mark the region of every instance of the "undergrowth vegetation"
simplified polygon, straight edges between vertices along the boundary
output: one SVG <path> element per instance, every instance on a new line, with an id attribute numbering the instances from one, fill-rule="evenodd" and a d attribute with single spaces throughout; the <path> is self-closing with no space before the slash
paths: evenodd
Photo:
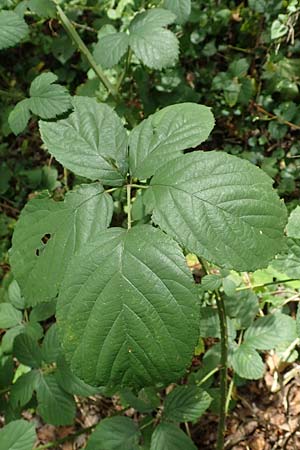
<path id="1" fill-rule="evenodd" d="M 0 289 L 0 409 L 3 427 L 0 431 L 0 450 L 56 448 L 80 435 L 87 436 L 82 448 L 89 450 L 191 450 L 203 447 L 195 425 L 207 411 L 220 415 L 215 447 L 223 450 L 226 433 L 226 418 L 236 405 L 238 388 L 265 376 L 265 355 L 272 350 L 285 369 L 297 362 L 300 339 L 300 316 L 297 312 L 300 284 L 300 145 L 298 139 L 300 124 L 299 88 L 300 76 L 299 2 L 295 0 L 201 1 L 179 0 L 60 0 L 0 0 L 0 209 L 0 274 L 3 280 Z M 113 406 L 106 417 L 88 427 L 79 427 L 78 404 L 93 398 L 110 398 Z M 35 419 L 54 426 L 73 426 L 73 432 L 57 441 L 40 443 L 35 431 Z"/>

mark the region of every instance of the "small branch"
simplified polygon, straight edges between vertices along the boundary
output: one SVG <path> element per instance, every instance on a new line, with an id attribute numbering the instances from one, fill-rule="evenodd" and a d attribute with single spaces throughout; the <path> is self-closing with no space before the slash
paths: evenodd
<path id="1" fill-rule="evenodd" d="M 266 115 L 272 119 L 276 120 L 286 125 L 295 130 L 300 130 L 300 126 L 286 120 L 282 119 L 276 115 L 271 113 L 266 110 L 260 105 L 254 102 L 253 101 L 253 106 L 260 112 Z"/>
<path id="2" fill-rule="evenodd" d="M 55 448 L 59 445 L 63 443 L 74 439 L 78 436 L 92 430 L 94 427 L 95 429 L 95 425 L 92 425 L 92 426 L 78 430 L 78 431 L 72 434 L 59 439 L 55 441 L 52 441 L 34 448 L 33 450 L 41 450 L 50 448 Z"/>
<path id="3" fill-rule="evenodd" d="M 198 382 L 197 383 L 196 382 L 197 386 L 201 386 L 203 384 L 212 376 L 217 372 L 218 372 L 220 368 L 218 367 L 216 367 L 213 369 Z"/>
<path id="4" fill-rule="evenodd" d="M 131 228 L 132 217 L 131 216 L 131 184 L 127 184 L 127 227 L 129 231 Z"/>
<path id="5" fill-rule="evenodd" d="M 236 291 L 242 291 L 252 289 L 260 288 L 273 285 L 286 283 L 291 282 L 300 281 L 299 279 L 291 278 L 289 279 L 287 279 L 270 282 L 250 286 L 246 286 L 242 287 L 236 289 Z"/>
<path id="6" fill-rule="evenodd" d="M 226 421 L 226 408 L 227 386 L 227 370 L 228 348 L 228 341 L 227 326 L 225 306 L 223 298 L 217 290 L 216 292 L 217 307 L 220 325 L 221 341 L 221 357 L 220 364 L 221 362 L 220 375 L 220 399 L 219 420 L 217 434 L 217 439 L 216 450 L 223 450 L 224 446 L 225 429 Z"/>
<path id="7" fill-rule="evenodd" d="M 75 43 L 81 52 L 87 59 L 90 65 L 95 72 L 100 81 L 102 82 L 112 96 L 115 98 L 117 97 L 117 93 L 115 88 L 110 82 L 106 76 L 102 69 L 96 62 L 90 51 L 88 49 L 77 32 L 74 26 L 60 7 L 57 3 L 56 5 L 57 12 L 63 26 L 71 38 Z"/>
<path id="8" fill-rule="evenodd" d="M 130 63 L 132 56 L 132 50 L 129 48 L 127 52 L 126 63 L 125 62 L 125 67 L 120 76 L 119 80 L 117 81 L 116 90 L 118 92 L 125 77 L 128 71 Z"/>

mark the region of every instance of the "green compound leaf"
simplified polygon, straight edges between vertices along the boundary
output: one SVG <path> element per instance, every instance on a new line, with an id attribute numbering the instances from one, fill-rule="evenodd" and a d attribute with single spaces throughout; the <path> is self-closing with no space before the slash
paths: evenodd
<path id="1" fill-rule="evenodd" d="M 152 436 L 150 450 L 197 450 L 196 446 L 194 445 L 192 441 L 180 428 L 173 424 L 166 423 L 162 423 L 157 426 Z"/>
<path id="2" fill-rule="evenodd" d="M 28 305 L 34 306 L 38 303 L 49 301 L 56 297 L 66 269 L 74 253 L 83 248 L 89 240 L 93 240 L 99 232 L 108 227 L 111 220 L 113 209 L 113 202 L 111 197 L 105 193 L 101 184 L 96 183 L 88 185 L 82 185 L 77 189 L 67 194 L 63 202 L 56 202 L 48 198 L 31 200 L 23 210 L 15 229 L 10 257 L 12 269 Z"/>
<path id="3" fill-rule="evenodd" d="M 287 235 L 292 238 L 300 239 L 300 206 L 297 206 L 292 212 L 289 218 L 287 228 Z"/>
<path id="4" fill-rule="evenodd" d="M 34 424 L 29 423 L 24 420 L 17 420 L 11 422 L 0 430 L 0 446 L 1 450 L 32 450 L 36 439 L 35 429 Z"/>
<path id="5" fill-rule="evenodd" d="M 166 398 L 164 405 L 164 417 L 169 420 L 173 420 L 177 422 L 195 421 L 204 413 L 211 403 L 211 397 L 204 391 L 197 386 L 191 385 L 177 386 Z"/>
<path id="6" fill-rule="evenodd" d="M 59 341 L 57 329 L 57 325 L 53 324 L 47 331 L 41 348 L 43 361 L 50 364 L 51 363 L 56 362 L 57 359 L 60 354 L 61 350 L 60 342 Z"/>
<path id="7" fill-rule="evenodd" d="M 174 65 L 178 58 L 179 46 L 178 40 L 174 33 L 164 27 L 174 22 L 177 17 L 171 12 L 163 9 L 155 8 L 136 15 L 130 25 L 129 32 L 130 32 L 129 43 L 136 56 L 148 67 L 156 69 L 160 69 Z"/>
<path id="8" fill-rule="evenodd" d="M 31 115 L 30 110 L 30 99 L 24 99 L 18 103 L 10 113 L 8 119 L 9 125 L 14 134 L 17 135 L 23 131 L 26 127 Z"/>
<path id="9" fill-rule="evenodd" d="M 119 63 L 120 59 L 124 56 L 128 48 L 129 41 L 129 37 L 126 33 L 122 32 L 116 32 L 100 37 L 94 49 L 93 54 L 96 61 L 103 69 L 107 69 L 111 68 Z"/>
<path id="10" fill-rule="evenodd" d="M 243 271 L 250 271 L 267 266 L 268 262 L 281 250 L 284 242 L 283 232 L 286 221 L 286 208 L 272 188 L 272 180 L 264 172 L 248 162 L 227 154 L 216 152 L 194 152 L 178 158 L 166 164 L 155 174 L 145 195 L 145 200 L 149 208 L 153 209 L 153 221 L 174 238 L 189 251 L 205 258 L 223 267 Z"/>
<path id="11" fill-rule="evenodd" d="M 140 448 L 138 444 L 140 437 L 140 433 L 136 424 L 129 417 L 114 417 L 110 418 L 106 418 L 99 423 L 89 439 L 86 450 L 137 450 Z"/>
<path id="12" fill-rule="evenodd" d="M 66 88 L 58 84 L 53 84 L 58 78 L 55 74 L 48 72 L 42 74 L 35 78 L 31 84 L 30 91 L 29 107 L 34 114 L 44 119 L 48 119 L 53 118 L 65 112 L 72 107 L 71 97 Z"/>
<path id="13" fill-rule="evenodd" d="M 188 19 L 191 12 L 191 0 L 164 0 L 164 7 L 169 10 L 173 12 L 176 16 L 176 22 L 180 24 L 184 24 Z"/>
<path id="14" fill-rule="evenodd" d="M 296 339 L 296 321 L 285 314 L 277 313 L 279 314 L 271 314 L 257 319 L 246 331 L 244 335 L 244 343 L 249 347 L 261 350 L 267 350 L 274 349 L 278 344 L 286 342 L 291 342 Z"/>
<path id="15" fill-rule="evenodd" d="M 53 123 L 40 121 L 40 128 L 41 136 L 49 152 L 63 165 L 78 175 L 94 180 L 99 180 L 104 184 L 115 186 L 123 184 L 125 175 L 127 170 L 127 135 L 120 118 L 117 115 L 110 107 L 104 104 L 99 104 L 94 98 L 82 97 L 74 97 L 72 100 L 74 111 L 68 118 Z"/>
<path id="16" fill-rule="evenodd" d="M 14 12 L 10 11 L 2 10 L 0 13 L 0 50 L 11 47 L 19 42 L 27 36 L 29 28 L 24 19 Z"/>
<path id="17" fill-rule="evenodd" d="M 74 397 L 62 390 L 57 382 L 54 374 L 48 374 L 42 376 L 37 387 L 38 412 L 42 417 L 44 421 L 56 426 L 67 425 L 72 424 L 75 416 L 76 408 Z"/>
<path id="18" fill-rule="evenodd" d="M 180 156 L 182 151 L 190 147 L 194 147 L 200 144 L 207 139 L 214 126 L 215 121 L 213 115 L 208 107 L 191 103 L 180 103 L 182 104 L 173 105 L 166 107 L 152 115 L 131 131 L 129 139 L 129 161 L 130 171 L 133 176 L 142 179 L 150 177 L 166 162 Z"/>
<path id="19" fill-rule="evenodd" d="M 273 268 L 274 268 L 280 272 L 283 273 L 292 278 L 300 278 L 300 239 L 295 239 L 289 238 L 287 241 L 287 247 L 286 252 L 280 254 L 275 257 L 277 258 L 273 260 L 271 264 Z"/>
<path id="20" fill-rule="evenodd" d="M 63 350 L 73 372 L 87 383 L 95 385 L 113 387 L 130 386 L 143 387 L 157 383 L 166 384 L 181 376 L 190 360 L 198 335 L 198 319 L 199 309 L 195 293 L 192 276 L 187 268 L 183 254 L 175 242 L 160 231 L 148 225 L 135 227 L 128 231 L 118 228 L 113 228 L 99 234 L 97 239 L 75 258 L 65 278 L 57 306 L 57 316 Z"/>
<path id="21" fill-rule="evenodd" d="M 17 409 L 27 404 L 31 400 L 33 393 L 37 386 L 40 378 L 40 373 L 36 370 L 31 370 L 31 371 L 21 376 L 17 380 L 13 385 L 11 389 L 10 400 L 12 407 Z"/>
<path id="22" fill-rule="evenodd" d="M 15 308 L 14 307 L 14 306 L 9 303 L 0 303 L 0 328 L 4 329 L 13 327 L 17 325 L 21 324 L 22 318 L 22 313 Z"/>
<path id="23" fill-rule="evenodd" d="M 42 353 L 40 347 L 37 342 L 34 338 L 24 333 L 20 333 L 14 340 L 13 352 L 17 359 L 22 363 L 28 366 L 35 368 L 41 367 L 42 359 Z"/>
<path id="24" fill-rule="evenodd" d="M 264 364 L 260 356 L 257 351 L 253 348 L 246 345 L 242 343 L 232 355 L 232 364 L 233 368 L 240 377 L 247 379 L 259 379 L 263 376 L 265 368 Z"/>

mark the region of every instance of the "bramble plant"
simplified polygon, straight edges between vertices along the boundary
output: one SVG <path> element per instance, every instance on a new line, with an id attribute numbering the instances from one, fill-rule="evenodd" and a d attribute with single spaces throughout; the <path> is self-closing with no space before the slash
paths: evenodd
<path id="1" fill-rule="evenodd" d="M 0 386 L 8 423 L 0 432 L 1 449 L 31 450 L 36 439 L 34 426 L 20 418 L 21 410 L 32 404 L 44 421 L 57 426 L 72 424 L 76 413 L 75 396 L 118 395 L 122 404 L 133 407 L 139 414 L 139 420 L 117 415 L 101 420 L 98 425 L 78 432 L 92 431 L 86 450 L 139 450 L 196 450 L 187 422 L 195 422 L 209 408 L 220 413 L 216 449 L 224 448 L 225 419 L 232 402 L 232 391 L 236 379 L 260 379 L 264 372 L 264 364 L 259 352 L 276 348 L 284 361 L 299 342 L 296 321 L 281 311 L 256 318 L 261 306 L 254 291 L 266 284 L 245 285 L 241 272 L 254 272 L 270 265 L 287 276 L 281 281 L 286 283 L 298 278 L 300 256 L 299 207 L 288 217 L 286 207 L 273 187 L 273 181 L 265 172 L 248 161 L 221 151 L 200 149 L 214 128 L 215 120 L 210 107 L 189 101 L 169 105 L 140 120 L 125 107 L 123 87 L 132 65 L 141 63 L 148 68 L 160 70 L 174 65 L 178 58 L 179 47 L 176 33 L 166 27 L 174 22 L 178 28 L 187 21 L 191 11 L 191 1 L 169 1 L 137 13 L 120 30 L 105 24 L 91 53 L 59 3 L 43 0 L 43 13 L 52 18 L 57 17 L 102 84 L 101 103 L 93 96 L 71 95 L 52 72 L 44 72 L 33 79 L 27 98 L 19 98 L 8 119 L 12 131 L 17 135 L 25 130 L 32 115 L 39 118 L 39 130 L 44 149 L 64 167 L 65 189 L 59 193 L 43 191 L 27 202 L 14 228 L 10 260 L 14 280 L 9 284 L 7 301 L 0 303 L 0 327 L 7 330 L 2 340 Z M 28 26 L 22 16 L 28 9 L 42 15 L 36 1 L 22 1 L 14 11 L 0 11 L 0 49 L 13 46 L 28 35 Z M 215 81 L 215 90 L 224 92 L 224 99 L 230 107 L 243 100 L 240 85 L 252 85 L 245 75 L 249 67 L 246 59 L 241 59 Z M 200 286 L 196 284 L 189 266 L 195 259 L 203 272 Z M 203 340 L 207 337 L 219 338 L 219 342 L 205 352 Z M 201 369 L 192 366 L 193 356 L 204 354 Z M 109 11 L 112 17 L 120 18 L 123 12 L 119 6 Z M 76 185 L 69 191 L 68 176 L 70 172 L 76 177 Z M 45 333 L 40 323 L 54 317 Z M 219 389 L 213 387 L 213 377 L 219 373 Z M 20 363 L 14 376 L 13 357 Z M 278 24 L 273 29 L 272 40 L 282 36 L 274 31 Z M 228 386 L 228 368 L 234 373 Z M 178 384 L 166 393 L 165 389 L 172 384 Z M 116 74 L 108 72 L 117 65 Z M 187 433 L 179 426 L 184 422 Z"/>

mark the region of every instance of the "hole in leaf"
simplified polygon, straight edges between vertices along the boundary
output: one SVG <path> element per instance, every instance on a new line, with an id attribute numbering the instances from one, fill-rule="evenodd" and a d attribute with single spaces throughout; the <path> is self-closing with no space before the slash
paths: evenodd
<path id="1" fill-rule="evenodd" d="M 38 255 L 39 257 L 39 249 L 36 249 L 36 253 L 35 251 L 37 257 Z"/>
<path id="2" fill-rule="evenodd" d="M 45 244 L 46 244 L 51 237 L 51 234 L 47 233 L 42 237 L 41 241 Z"/>

